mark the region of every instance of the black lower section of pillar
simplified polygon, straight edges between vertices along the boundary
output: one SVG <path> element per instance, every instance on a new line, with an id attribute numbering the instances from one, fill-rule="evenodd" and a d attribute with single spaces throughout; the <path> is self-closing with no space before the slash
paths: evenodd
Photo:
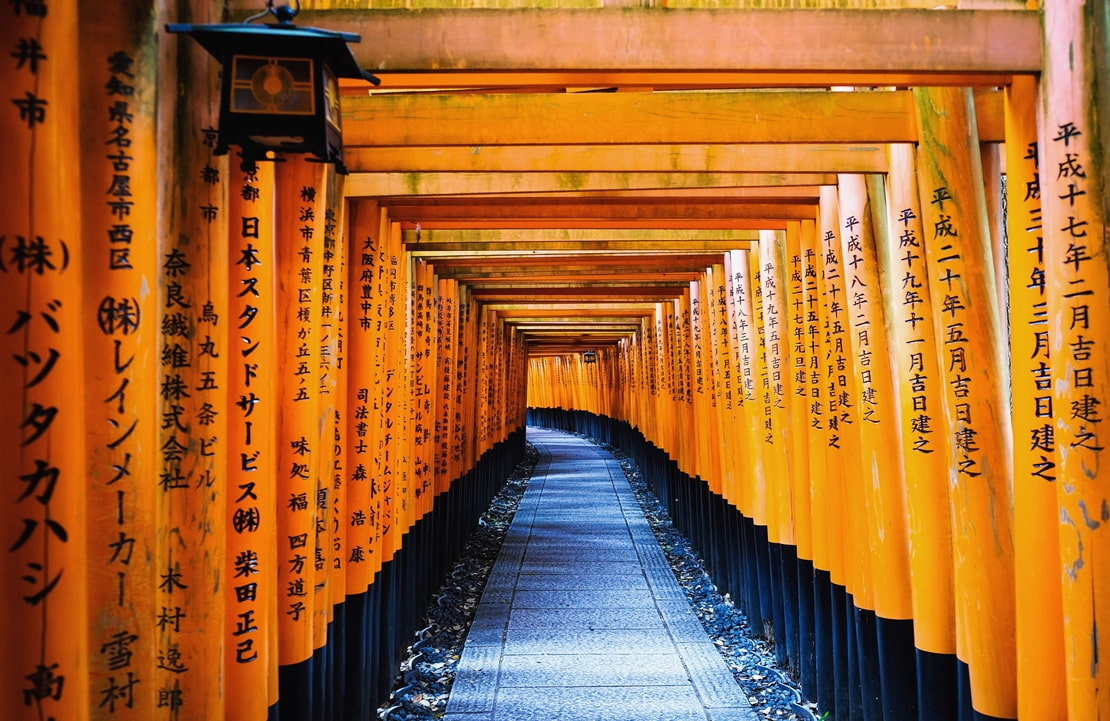
<path id="1" fill-rule="evenodd" d="M 958 672 L 958 660 L 954 654 L 939 654 L 916 649 L 917 698 L 918 704 L 918 721 L 929 721 L 940 718 L 959 719 L 959 702 L 957 686 Z"/>
<path id="2" fill-rule="evenodd" d="M 313 657 L 299 663 L 279 666 L 278 673 L 280 710 L 283 717 L 289 719 L 311 719 L 313 712 L 313 676 L 314 668 Z"/>
<path id="3" fill-rule="evenodd" d="M 881 686 L 883 719 L 907 719 L 911 721 L 918 718 L 916 657 L 912 621 L 885 619 L 878 616 L 876 623 L 877 654 Z"/>
<path id="4" fill-rule="evenodd" d="M 330 677 L 328 672 L 329 648 L 326 643 L 313 651 L 313 721 L 326 721 L 330 718 L 328 693 L 330 689 Z"/>
<path id="5" fill-rule="evenodd" d="M 813 573 L 813 614 L 814 636 L 815 694 L 808 697 L 817 703 L 819 708 L 829 712 L 830 717 L 836 718 L 836 660 L 833 637 L 832 604 L 832 586 L 829 571 L 815 569 Z"/>
<path id="6" fill-rule="evenodd" d="M 836 718 L 848 721 L 856 721 L 858 714 L 854 717 L 850 701 L 851 695 L 850 688 L 851 684 L 849 650 L 849 639 L 847 618 L 848 596 L 842 585 L 834 583 L 830 585 L 830 621 L 832 633 L 834 700 L 834 706 L 837 710 Z"/>
<path id="7" fill-rule="evenodd" d="M 882 619 L 872 611 L 858 608 L 844 586 L 833 582 L 829 572 L 797 557 L 795 546 L 769 543 L 767 527 L 740 513 L 702 479 L 687 476 L 668 455 L 626 422 L 585 412 L 546 408 L 528 410 L 528 424 L 581 434 L 618 447 L 636 462 L 646 483 L 667 510 L 676 527 L 690 539 L 719 588 L 726 591 L 747 616 L 754 632 L 775 643 L 778 662 L 798 680 L 808 700 L 818 703 L 818 718 L 827 711 L 829 721 L 1011 721 L 981 714 L 973 709 L 967 666 L 953 655 L 928 653 L 915 648 L 913 621 Z"/>
<path id="8" fill-rule="evenodd" d="M 798 602 L 798 647 L 799 651 L 798 674 L 803 694 L 807 699 L 818 699 L 817 686 L 817 668 L 815 616 L 815 582 L 812 560 L 797 559 L 795 581 L 795 591 Z"/>
<path id="9" fill-rule="evenodd" d="M 852 607 L 855 634 L 855 644 L 860 683 L 860 703 L 865 721 L 883 721 L 882 697 L 879 654 L 876 626 L 876 616 L 874 611 Z"/>
<path id="10" fill-rule="evenodd" d="M 312 657 L 300 663 L 281 665 L 278 670 L 279 703 L 269 709 L 268 721 L 372 721 L 377 718 L 377 708 L 387 700 L 406 648 L 411 644 L 433 592 L 440 587 L 468 535 L 477 527 L 477 522 L 525 452 L 524 428 L 520 428 L 482 455 L 473 468 L 454 481 L 448 490 L 436 497 L 432 509 L 405 532 L 400 549 L 382 565 L 366 591 L 348 595 L 342 603 L 335 604 L 333 618 Z"/>
<path id="11" fill-rule="evenodd" d="M 786 650 L 787 662 L 785 668 L 789 674 L 795 678 L 800 678 L 799 617 L 799 592 L 797 583 L 798 573 L 798 562 L 795 546 L 780 544 L 779 553 L 783 592 L 783 639 Z"/>
<path id="12" fill-rule="evenodd" d="M 370 704 L 368 693 L 370 687 L 367 683 L 369 651 L 366 641 L 368 637 L 368 591 L 347 596 L 345 607 L 347 642 L 344 649 L 342 675 L 346 691 L 344 695 L 343 714 L 339 716 L 340 721 L 369 721 L 368 713 Z"/>
<path id="13" fill-rule="evenodd" d="M 874 612 L 857 608 L 843 586 L 833 583 L 827 570 L 815 568 L 811 562 L 797 557 L 794 546 L 769 543 L 766 526 L 758 525 L 709 489 L 704 480 L 684 475 L 673 459 L 625 422 L 584 412 L 555 409 L 529 409 L 528 424 L 582 434 L 621 448 L 637 463 L 645 481 L 664 505 L 678 529 L 689 537 L 720 589 L 725 589 L 748 616 L 753 631 L 776 644 L 776 655 L 782 667 L 798 679 L 807 698 L 837 721 L 877 721 L 941 719 L 964 720 L 958 711 L 961 686 L 958 682 L 954 658 L 924 654 L 913 647 L 913 622 L 881 619 Z M 987 721 L 986 717 L 971 715 L 967 721 Z"/>

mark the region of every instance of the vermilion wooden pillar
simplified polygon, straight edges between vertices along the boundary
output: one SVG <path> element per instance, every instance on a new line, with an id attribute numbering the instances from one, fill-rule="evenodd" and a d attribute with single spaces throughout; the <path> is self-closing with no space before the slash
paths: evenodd
<path id="1" fill-rule="evenodd" d="M 333 440 L 322 433 L 320 415 L 320 327 L 322 303 L 318 292 L 322 262 L 322 215 L 324 207 L 324 167 L 291 154 L 276 168 L 276 242 L 275 283 L 278 318 L 276 351 L 277 361 L 277 529 L 278 573 L 277 577 L 281 713 L 310 719 L 315 700 L 312 661 L 319 627 L 317 600 L 317 548 L 319 544 L 316 521 L 318 480 L 324 458 L 330 452 Z"/>
<path id="2" fill-rule="evenodd" d="M 379 485 L 373 460 L 378 428 L 376 405 L 377 366 L 381 363 L 383 336 L 381 327 L 384 310 L 379 287 L 381 210 L 375 202 L 359 200 L 349 204 L 346 222 L 347 265 L 345 343 L 346 416 L 340 430 L 344 438 L 344 484 L 347 490 L 344 512 L 337 515 L 336 521 L 347 529 L 343 563 L 346 573 L 346 592 L 349 630 L 343 664 L 346 681 L 346 707 L 354 718 L 367 719 L 378 699 L 372 697 L 374 650 L 378 641 L 373 612 L 372 585 L 380 568 Z"/>
<path id="3" fill-rule="evenodd" d="M 944 407 L 942 431 L 951 437 L 951 500 L 953 504 L 957 630 L 957 652 L 968 669 L 973 710 L 988 717 L 1016 718 L 1016 700 L 1012 505 L 1011 432 L 1007 394 L 1008 376 L 999 322 L 991 246 L 986 223 L 976 124 L 969 90 L 954 88 L 922 88 L 913 90 L 922 137 L 917 159 L 917 172 L 934 327 L 938 343 Z"/>
<path id="4" fill-rule="evenodd" d="M 1052 395 L 1050 337 L 1052 332 L 1048 307 L 1041 178 L 1048 179 L 1041 167 L 1036 117 L 1037 81 L 1028 77 L 1017 77 L 1006 91 L 1006 147 L 1008 227 L 1008 280 L 1014 483 L 1014 520 L 1018 717 L 1062 721 L 1068 717 L 1064 677 L 1064 627 L 1057 491 L 1057 447 L 1054 415 L 1063 408 L 1042 400 Z"/>
<path id="5" fill-rule="evenodd" d="M 214 155 L 219 99 L 218 63 L 191 39 L 172 39 L 178 54 L 176 85 L 186 89 L 190 100 L 171 110 L 173 150 L 160 166 L 167 175 L 168 219 L 160 230 L 158 298 L 161 339 L 158 410 L 157 486 L 156 623 L 156 719 L 176 720 L 186 713 L 209 719 L 223 719 L 226 688 L 223 681 L 226 606 L 222 587 L 226 566 L 230 399 L 228 395 L 228 371 L 231 354 L 228 274 L 229 262 L 229 157 Z M 209 3 L 192 7 L 192 21 L 214 21 L 218 12 Z"/>
<path id="6" fill-rule="evenodd" d="M 86 418 L 79 391 L 85 378 L 82 338 L 100 333 L 95 315 L 83 312 L 82 279 L 84 256 L 80 204 L 71 196 L 81 187 L 78 139 L 77 14 L 74 4 L 22 4 L 6 4 L 0 11 L 0 41 L 6 52 L 0 75 L 6 102 L 0 117 L 3 213 L 0 217 L 0 325 L 3 329 L 1 365 L 6 381 L 2 402 L 2 454 L 6 464 L 0 494 L 0 525 L 4 530 L 2 566 L 6 581 L 0 596 L 0 636 L 6 646 L 0 666 L 0 707 L 12 721 L 86 717 L 90 696 L 88 671 L 86 511 Z M 92 443 L 103 445 L 102 433 Z M 126 673 L 118 678 L 126 686 Z"/>
<path id="7" fill-rule="evenodd" d="M 952 439 L 941 430 L 942 388 L 932 318 L 934 303 L 928 291 L 928 275 L 924 250 L 925 239 L 915 179 L 913 149 L 906 145 L 889 146 L 890 167 L 887 179 L 889 241 L 878 246 L 886 288 L 884 298 L 889 319 L 889 340 L 893 362 L 894 387 L 899 403 L 900 439 L 905 466 L 909 531 L 911 583 L 918 682 L 918 718 L 923 721 L 939 717 L 955 717 L 957 684 L 953 574 L 952 525 L 948 482 Z"/>
<path id="8" fill-rule="evenodd" d="M 1110 475 L 1107 464 L 1110 375 L 1110 264 L 1107 231 L 1110 176 L 1106 123 L 1110 90 L 1107 85 L 1107 3 L 1066 0 L 1044 5 L 1044 70 L 1041 81 L 1043 123 L 1039 136 L 1042 163 L 1041 192 L 1052 393 L 1056 454 L 1056 481 L 1063 594 L 1065 678 L 1069 720 L 1110 717 L 1110 642 L 1105 629 L 1110 628 L 1110 589 L 1104 568 L 1110 555 Z"/>
<path id="9" fill-rule="evenodd" d="M 816 317 L 817 310 L 807 311 L 806 282 L 816 283 L 816 270 L 811 266 L 808 270 L 805 248 L 816 239 L 815 221 L 804 221 L 788 227 L 786 238 L 786 267 L 788 283 L 785 310 L 787 321 L 790 356 L 789 371 L 790 381 L 788 419 L 799 418 L 808 419 L 812 403 L 812 376 L 820 360 L 807 334 L 807 312 L 813 312 L 812 318 Z M 787 456 L 788 476 L 792 489 L 795 540 L 798 558 L 804 561 L 813 561 L 813 531 L 809 423 L 801 424 L 788 420 L 786 424 L 790 450 Z"/>
<path id="10" fill-rule="evenodd" d="M 277 483 L 276 432 L 279 408 L 276 382 L 279 370 L 276 337 L 278 322 L 275 283 L 276 249 L 274 223 L 274 164 L 262 163 L 253 171 L 232 168 L 228 185 L 229 291 L 227 341 L 229 364 L 227 395 L 229 400 L 228 443 L 227 559 L 222 582 L 227 607 L 223 645 L 227 687 L 257 689 L 254 693 L 229 695 L 226 710 L 228 721 L 256 721 L 267 718 L 270 708 L 279 700 L 276 681 L 278 612 Z"/>
<path id="11" fill-rule="evenodd" d="M 81 141 L 84 300 L 86 367 L 85 406 L 88 444 L 87 501 L 89 592 L 89 645 L 90 717 L 96 719 L 153 719 L 156 713 L 154 620 L 157 616 L 153 555 L 158 517 L 152 512 L 157 497 L 155 448 L 158 435 L 157 391 L 165 363 L 159 351 L 157 298 L 150 292 L 160 281 L 158 248 L 159 184 L 149 182 L 156 175 L 156 97 L 159 59 L 147 35 L 157 9 L 154 3 L 144 0 L 101 6 L 82 6 L 79 73 L 82 94 Z"/>
<path id="12" fill-rule="evenodd" d="M 768 536 L 771 543 L 794 544 L 794 530 L 792 481 L 787 474 L 787 458 L 790 448 L 786 426 L 791 384 L 787 311 L 788 274 L 786 268 L 786 239 L 783 231 L 761 231 L 758 256 L 759 272 L 756 318 L 758 334 L 762 328 L 761 349 L 758 357 L 761 389 L 759 395 L 763 404 L 763 417 L 757 441 L 761 444 L 767 489 L 768 509 Z M 762 326 L 758 323 L 762 315 Z"/>

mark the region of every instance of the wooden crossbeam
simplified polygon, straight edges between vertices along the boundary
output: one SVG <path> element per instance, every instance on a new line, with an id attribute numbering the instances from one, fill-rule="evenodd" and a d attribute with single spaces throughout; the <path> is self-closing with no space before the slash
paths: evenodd
<path id="1" fill-rule="evenodd" d="M 715 251 L 724 251 L 749 248 L 754 241 L 715 240 L 703 241 L 597 241 L 535 241 L 531 242 L 515 241 L 481 244 L 470 242 L 438 242 L 434 244 L 414 243 L 408 244 L 405 248 L 415 256 L 430 259 L 443 257 L 448 253 L 474 253 L 484 250 L 494 249 L 498 245 L 511 247 L 513 252 L 523 253 L 544 252 L 591 252 L 662 249 L 672 249 L 680 245 L 686 250 Z"/>
<path id="2" fill-rule="evenodd" d="M 572 291 L 595 291 L 599 294 L 610 295 L 617 297 L 627 297 L 639 294 L 664 293 L 669 294 L 677 290 L 688 289 L 690 280 L 654 280 L 630 277 L 619 280 L 604 280 L 588 279 L 580 282 L 567 280 L 559 282 L 549 282 L 545 279 L 511 280 L 469 281 L 465 283 L 474 297 L 492 298 L 496 296 L 513 297 L 537 297 L 563 290 Z"/>
<path id="3" fill-rule="evenodd" d="M 703 271 L 685 271 L 662 274 L 653 274 L 649 272 L 609 273 L 594 273 L 583 271 L 572 274 L 568 273 L 533 275 L 521 273 L 506 273 L 492 268 L 468 273 L 446 274 L 442 277 L 452 278 L 470 287 L 491 287 L 495 284 L 511 287 L 532 287 L 532 283 L 539 281 L 548 281 L 564 283 L 577 283 L 583 285 L 603 283 L 640 283 L 654 287 L 673 285 L 686 288 L 690 282 L 701 277 Z"/>
<path id="4" fill-rule="evenodd" d="M 344 141 L 347 146 L 441 146 L 623 144 L 847 143 L 852 144 L 917 142 L 918 134 L 910 91 L 829 92 L 799 91 L 745 91 L 737 92 L 623 93 L 602 94 L 396 95 L 348 98 L 343 105 Z M 976 108 L 981 140 L 999 142 L 1004 138 L 1001 92 L 995 91 L 976 92 Z"/>
<path id="5" fill-rule="evenodd" d="M 468 243 L 477 245 L 488 244 L 495 248 L 498 243 L 534 243 L 551 242 L 584 243 L 631 242 L 648 244 L 637 248 L 673 249 L 677 247 L 695 249 L 697 243 L 723 241 L 741 243 L 759 240 L 759 233 L 750 231 L 704 230 L 664 231 L 640 230 L 602 230 L 551 229 L 508 230 L 422 230 L 419 234 L 414 230 L 403 231 L 402 239 L 410 247 L 416 243 L 432 246 L 442 244 Z"/>
<path id="6" fill-rule="evenodd" d="M 542 197 L 546 195 L 577 196 L 601 192 L 618 196 L 646 196 L 664 194 L 678 196 L 689 193 L 735 197 L 817 197 L 816 186 L 834 184 L 837 178 L 833 174 L 674 173 L 622 173 L 604 172 L 594 173 L 536 172 L 518 173 L 496 172 L 410 172 L 406 173 L 356 173 L 349 176 L 343 188 L 347 197 L 394 197 L 415 196 L 428 197 L 461 195 Z"/>
<path id="7" fill-rule="evenodd" d="M 672 298 L 682 293 L 683 285 L 675 284 L 670 286 L 651 285 L 643 286 L 621 286 L 607 285 L 603 286 L 585 285 L 576 287 L 568 285 L 558 288 L 540 286 L 508 288 L 490 287 L 471 287 L 472 297 L 487 302 L 507 302 L 515 300 L 526 299 L 531 302 L 541 302 L 571 299 L 594 299 L 602 297 L 624 300 L 638 300 L 643 301 Z"/>
<path id="8" fill-rule="evenodd" d="M 303 11 L 297 23 L 359 33 L 364 41 L 351 47 L 360 65 L 380 74 L 388 87 L 390 72 L 482 71 L 568 72 L 601 70 L 665 72 L 688 71 L 755 71 L 797 74 L 825 73 L 840 86 L 857 73 L 904 74 L 923 84 L 935 74 L 1032 73 L 1041 70 L 1040 20 L 1036 11 L 830 10 L 673 9 L 622 7 L 578 9 L 545 8 L 493 10 L 475 8 L 407 10 Z"/>
<path id="9" fill-rule="evenodd" d="M 572 202 L 559 202 L 555 199 L 531 202 L 484 202 L 476 198 L 468 198 L 461 202 L 450 202 L 455 199 L 441 199 L 431 202 L 389 203 L 390 218 L 414 229 L 417 222 L 434 230 L 441 223 L 472 221 L 479 224 L 501 221 L 552 221 L 549 227 L 558 227 L 558 221 L 599 219 L 611 221 L 628 220 L 699 220 L 760 219 L 797 220 L 814 218 L 817 204 L 804 199 L 795 201 L 784 199 L 772 202 L 762 199 L 727 198 L 723 199 L 697 199 L 675 202 L 668 198 L 630 202 L 601 197 L 592 200 L 576 199 Z"/>
<path id="10" fill-rule="evenodd" d="M 605 172 L 626 173 L 656 172 L 679 173 L 758 173 L 777 184 L 801 184 L 791 174 L 873 173 L 888 171 L 885 147 L 879 145 L 821 144 L 793 145 L 754 143 L 750 144 L 610 145 L 501 146 L 495 144 L 467 146 L 425 146 L 418 148 L 345 146 L 345 163 L 352 171 L 346 192 L 351 196 L 385 194 L 365 191 L 360 185 L 359 172 L 410 173 L 502 172 L 507 173 L 527 173 L 542 171 L 565 173 L 568 186 L 578 182 L 578 174 Z M 413 183 L 433 182 L 414 177 Z"/>
<path id="11" fill-rule="evenodd" d="M 616 89 L 623 91 L 669 91 L 706 89 L 783 88 L 789 87 L 825 88 L 839 86 L 871 87 L 886 86 L 904 87 L 927 83 L 931 86 L 997 87 L 1009 84 L 1014 74 L 1007 72 L 899 72 L 829 71 L 785 72 L 754 69 L 726 71 L 574 71 L 566 72 L 520 71 L 492 72 L 460 70 L 409 72 L 388 72 L 383 74 L 384 84 L 371 90 L 365 81 L 340 79 L 340 93 L 344 96 L 418 91 L 445 92 L 541 92 L 545 91 L 594 92 Z"/>
<path id="12" fill-rule="evenodd" d="M 626 319 L 622 322 L 610 322 L 601 317 L 595 318 L 570 317 L 564 318 L 539 318 L 537 322 L 533 322 L 526 318 L 505 318 L 505 322 L 521 331 L 537 337 L 542 336 L 552 337 L 570 332 L 625 332 L 638 329 L 640 325 L 640 318 L 648 316 L 644 315 L 631 320 Z"/>
<path id="13" fill-rule="evenodd" d="M 764 219 L 763 215 L 757 214 L 750 218 L 690 219 L 677 219 L 671 218 L 657 219 L 632 218 L 617 220 L 576 217 L 564 219 L 541 219 L 537 218 L 504 220 L 492 219 L 478 220 L 429 221 L 424 223 L 425 227 L 443 229 L 471 229 L 475 228 L 498 229 L 524 229 L 547 228 L 582 229 L 678 229 L 785 230 L 790 220 L 778 218 Z M 408 227 L 415 227 L 411 222 Z"/>
<path id="14" fill-rule="evenodd" d="M 594 302 L 588 308 L 574 309 L 575 301 L 557 302 L 549 302 L 542 303 L 491 303 L 486 306 L 502 317 L 533 318 L 542 319 L 550 322 L 562 318 L 568 322 L 581 322 L 581 315 L 568 315 L 571 310 L 586 316 L 639 317 L 646 314 L 654 313 L 655 303 L 639 302 Z"/>
<path id="15" fill-rule="evenodd" d="M 523 274 L 531 274 L 545 279 L 564 274 L 596 274 L 600 276 L 624 276 L 630 274 L 654 273 L 666 278 L 667 274 L 698 272 L 722 260 L 722 253 L 654 253 L 646 255 L 632 254 L 519 255 L 509 248 L 497 257 L 480 257 L 464 256 L 453 258 L 438 258 L 433 261 L 433 269 L 442 277 L 449 277 L 452 273 L 480 274 L 484 277 L 511 277 Z"/>

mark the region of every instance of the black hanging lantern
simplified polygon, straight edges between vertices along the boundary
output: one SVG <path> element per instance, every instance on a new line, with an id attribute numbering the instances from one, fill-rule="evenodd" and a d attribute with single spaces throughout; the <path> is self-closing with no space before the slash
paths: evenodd
<path id="1" fill-rule="evenodd" d="M 222 86 L 216 154 L 227 154 L 230 145 L 240 146 L 245 164 L 272 158 L 274 152 L 311 154 L 321 162 L 335 163 L 338 173 L 347 173 L 343 160 L 338 78 L 358 78 L 378 85 L 379 79 L 359 67 L 347 44 L 362 39 L 356 34 L 295 26 L 292 21 L 298 11 L 288 6 L 273 7 L 273 0 L 269 0 L 266 10 L 241 23 L 211 24 L 167 24 L 167 32 L 189 34 L 222 64 Z M 250 22 L 271 14 L 277 22 L 258 26 Z"/>
<path id="2" fill-rule="evenodd" d="M 583 352 L 583 362 L 588 364 L 597 363 L 597 353 L 593 350 L 588 350 Z"/>

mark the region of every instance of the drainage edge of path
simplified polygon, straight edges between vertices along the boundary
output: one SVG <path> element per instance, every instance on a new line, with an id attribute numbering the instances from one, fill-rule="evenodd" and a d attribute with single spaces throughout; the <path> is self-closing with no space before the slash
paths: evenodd
<path id="1" fill-rule="evenodd" d="M 534 446 L 527 442 L 525 458 L 512 470 L 504 485 L 480 519 L 477 530 L 465 541 L 460 555 L 423 616 L 423 623 L 398 670 L 388 702 L 377 709 L 380 721 L 433 721 L 445 716 L 448 699 L 463 646 L 482 592 L 540 456 Z M 747 618 L 726 595 L 722 597 L 687 538 L 673 526 L 667 512 L 642 479 L 636 464 L 621 450 L 580 434 L 570 434 L 587 440 L 613 454 L 624 473 L 689 603 L 759 717 L 767 721 L 818 721 L 814 705 L 804 700 L 797 684 L 776 665 L 773 646 L 749 635 Z"/>

